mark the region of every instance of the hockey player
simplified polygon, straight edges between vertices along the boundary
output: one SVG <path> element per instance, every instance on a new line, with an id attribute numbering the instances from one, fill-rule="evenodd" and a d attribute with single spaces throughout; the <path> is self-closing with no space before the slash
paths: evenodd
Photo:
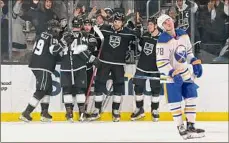
<path id="1" fill-rule="evenodd" d="M 47 29 L 46 31 L 41 33 L 34 45 L 34 47 L 31 59 L 29 66 L 31 69 L 36 78 L 36 90 L 31 100 L 25 110 L 19 118 L 22 120 L 27 122 L 32 120 L 30 114 L 36 107 L 41 100 L 41 121 L 50 121 L 52 120 L 52 116 L 48 113 L 49 104 L 50 100 L 50 96 L 52 92 L 52 79 L 51 75 L 55 69 L 56 63 L 56 56 L 62 51 L 63 47 L 61 44 L 59 44 L 57 39 L 61 30 L 60 24 L 58 21 L 54 20 L 50 20 L 47 24 Z"/>
<path id="2" fill-rule="evenodd" d="M 89 19 L 85 19 L 83 22 L 83 27 L 84 31 L 83 33 L 87 38 L 92 40 L 92 37 L 94 42 L 90 42 L 90 44 L 88 48 L 89 52 L 96 57 L 98 56 L 98 52 L 100 47 L 101 41 L 101 39 L 99 35 L 103 35 L 102 34 L 98 27 L 97 26 L 93 26 L 93 22 Z M 87 63 L 87 87 L 86 94 L 90 83 L 90 82 L 93 72 L 93 67 L 92 63 Z M 88 41 L 89 40 L 85 41 L 88 42 Z"/>
<path id="3" fill-rule="evenodd" d="M 160 36 L 156 47 L 157 53 L 157 64 L 159 71 L 163 74 L 168 76 L 168 82 L 172 82 L 164 84 L 164 91 L 167 98 L 168 104 L 172 114 L 173 118 L 177 125 L 178 130 L 181 136 L 185 139 L 196 138 L 203 137 L 205 131 L 203 129 L 199 129 L 195 128 L 196 112 L 196 106 L 197 92 L 198 86 L 193 82 L 194 77 L 200 78 L 202 75 L 202 68 L 201 61 L 194 56 L 192 50 L 192 46 L 189 37 L 186 32 L 180 29 L 175 30 L 174 25 L 172 18 L 167 15 L 163 14 L 158 18 L 157 23 L 160 28 L 165 31 Z M 181 103 L 184 98 L 185 104 L 184 112 L 186 116 L 187 125 L 186 128 L 182 119 L 182 114 Z M 193 69 L 193 76 L 189 68 L 189 64 L 191 64 Z"/>
<path id="4" fill-rule="evenodd" d="M 64 34 L 62 39 L 61 42 L 66 43 L 67 47 L 63 53 L 62 59 L 61 62 L 61 84 L 63 96 L 64 101 L 66 110 L 66 117 L 68 121 L 73 122 L 73 104 L 76 102 L 73 100 L 73 96 L 75 96 L 79 110 L 79 120 L 82 121 L 85 119 L 84 112 L 85 96 L 85 92 L 87 85 L 87 81 L 86 64 L 87 62 L 92 63 L 92 61 L 95 65 L 99 65 L 99 60 L 92 55 L 90 53 L 88 50 L 91 46 L 96 45 L 96 39 L 93 37 L 88 37 L 81 32 L 83 23 L 82 19 L 75 17 L 72 21 L 72 32 L 68 32 Z M 63 40 L 65 36 L 69 35 L 73 36 L 72 37 L 72 41 L 68 42 Z"/>
<path id="5" fill-rule="evenodd" d="M 156 46 L 158 38 L 160 34 L 160 33 L 157 27 L 157 22 L 156 17 L 150 17 L 148 21 L 148 31 L 144 33 L 140 39 L 139 45 L 142 47 L 140 58 L 138 62 L 135 75 L 138 76 L 157 77 L 161 77 L 156 64 Z M 139 119 L 145 116 L 144 114 L 143 103 L 144 95 L 143 97 L 144 88 L 145 90 L 146 79 L 139 79 L 135 78 L 133 82 L 135 86 L 134 87 L 136 104 L 137 108 L 131 116 L 131 120 L 134 120 Z M 158 121 L 159 117 L 159 111 L 158 113 L 159 103 L 159 96 L 161 84 L 160 86 L 160 80 L 150 80 L 150 85 L 152 94 L 151 101 L 151 111 L 154 121 Z"/>
<path id="6" fill-rule="evenodd" d="M 90 120 L 95 120 L 101 117 L 100 116 L 100 115 L 103 98 L 103 94 L 106 93 L 106 83 L 108 79 L 109 74 L 111 73 L 113 82 L 113 91 L 114 95 L 113 96 L 112 111 L 113 121 L 117 123 L 120 119 L 120 111 L 119 111 L 121 100 L 122 102 L 122 96 L 124 93 L 124 72 L 125 58 L 125 54 L 128 49 L 128 48 L 130 41 L 131 41 L 135 40 L 135 36 L 134 32 L 129 29 L 125 27 L 123 27 L 124 21 L 124 15 L 119 13 L 114 14 L 113 25 L 114 26 L 108 25 L 102 29 L 101 30 L 104 36 L 104 42 L 103 46 L 101 50 L 101 55 L 100 57 L 101 65 L 98 69 L 96 76 L 95 85 L 95 94 L 96 92 L 95 101 L 95 109 L 91 116 Z"/>

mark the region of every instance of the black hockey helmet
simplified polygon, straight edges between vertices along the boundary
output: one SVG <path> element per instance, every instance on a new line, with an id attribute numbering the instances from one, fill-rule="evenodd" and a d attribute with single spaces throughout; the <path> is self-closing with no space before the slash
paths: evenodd
<path id="1" fill-rule="evenodd" d="M 113 11 L 112 9 L 108 7 L 109 8 L 105 8 L 104 10 L 106 13 L 107 14 L 111 16 L 112 16 L 114 12 Z"/>
<path id="2" fill-rule="evenodd" d="M 125 21 L 125 17 L 124 14 L 117 12 L 116 12 L 113 17 L 113 21 L 118 20 L 125 22 L 123 21 Z"/>
<path id="3" fill-rule="evenodd" d="M 157 18 L 155 17 L 151 17 L 148 19 L 148 23 L 151 22 L 156 25 L 157 23 Z"/>
<path id="4" fill-rule="evenodd" d="M 61 26 L 60 22 L 54 19 L 50 20 L 47 22 L 47 31 L 55 37 L 58 37 L 61 30 Z"/>
<path id="5" fill-rule="evenodd" d="M 88 23 L 92 25 L 93 23 L 91 19 L 87 18 L 83 20 L 83 23 L 84 25 Z"/>
<path id="6" fill-rule="evenodd" d="M 83 19 L 80 17 L 74 17 L 72 21 L 72 27 L 75 28 L 80 28 L 83 24 Z"/>

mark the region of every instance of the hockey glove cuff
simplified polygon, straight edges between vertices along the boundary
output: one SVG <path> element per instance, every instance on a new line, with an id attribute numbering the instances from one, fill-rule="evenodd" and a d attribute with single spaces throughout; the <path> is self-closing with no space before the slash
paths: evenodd
<path id="1" fill-rule="evenodd" d="M 201 60 L 194 57 L 194 58 L 191 59 L 191 62 L 193 69 L 194 74 L 198 77 L 196 78 L 198 78 L 202 76 L 203 71 L 201 63 Z"/>

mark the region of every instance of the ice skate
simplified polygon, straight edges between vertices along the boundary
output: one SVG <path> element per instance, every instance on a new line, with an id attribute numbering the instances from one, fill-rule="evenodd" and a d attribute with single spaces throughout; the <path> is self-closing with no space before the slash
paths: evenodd
<path id="1" fill-rule="evenodd" d="M 48 110 L 43 110 L 41 113 L 41 117 L 40 121 L 45 122 L 52 122 L 52 117 L 48 112 Z"/>
<path id="2" fill-rule="evenodd" d="M 19 118 L 21 121 L 28 122 L 32 121 L 32 117 L 29 115 L 31 114 L 26 111 L 24 111 Z"/>
<path id="3" fill-rule="evenodd" d="M 120 120 L 120 114 L 119 110 L 112 110 L 112 116 L 113 122 L 119 122 Z"/>
<path id="4" fill-rule="evenodd" d="M 131 118 L 132 121 L 134 121 L 145 117 L 144 110 L 143 108 L 135 108 L 137 109 L 133 112 L 135 113 L 132 113 Z"/>
<path id="5" fill-rule="evenodd" d="M 199 138 L 201 138 L 205 136 L 205 130 L 196 128 L 195 127 L 194 125 L 196 124 L 189 122 L 187 122 L 187 129 L 188 135 L 188 139 Z"/>

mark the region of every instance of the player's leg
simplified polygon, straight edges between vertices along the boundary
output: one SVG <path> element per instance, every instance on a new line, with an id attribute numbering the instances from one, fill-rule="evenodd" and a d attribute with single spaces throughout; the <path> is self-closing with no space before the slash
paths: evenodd
<path id="1" fill-rule="evenodd" d="M 150 80 L 150 85 L 152 94 L 151 99 L 151 111 L 153 119 L 154 122 L 155 120 L 155 122 L 159 120 L 159 107 L 160 97 L 161 85 L 159 80 Z M 151 74 L 152 77 L 158 77 L 159 79 L 160 75 L 159 72 L 158 74 Z"/>
<path id="2" fill-rule="evenodd" d="M 99 67 L 95 78 L 95 94 L 96 94 L 94 99 L 95 101 L 95 109 L 91 115 L 90 116 L 89 120 L 96 120 L 100 118 L 100 114 L 102 106 L 103 98 L 104 95 L 102 94 L 106 93 L 106 82 L 109 76 L 111 65 L 106 64 L 102 63 L 101 64 L 100 69 Z"/>
<path id="3" fill-rule="evenodd" d="M 64 104 L 66 109 L 66 113 L 65 118 L 66 116 L 67 121 L 72 122 L 73 122 L 73 103 L 72 88 L 71 73 L 72 72 L 61 72 L 61 80 L 62 94 L 64 102 Z"/>
<path id="4" fill-rule="evenodd" d="M 44 85 L 45 87 L 46 94 L 45 95 L 42 99 L 40 105 L 41 103 L 41 121 L 45 122 L 49 122 L 52 121 L 52 117 L 49 113 L 48 111 L 50 102 L 50 98 L 52 91 L 52 80 L 51 73 L 46 72 L 47 78 L 47 79 Z"/>
<path id="5" fill-rule="evenodd" d="M 196 114 L 196 106 L 197 92 L 198 86 L 194 83 L 184 83 L 183 86 L 182 94 L 185 100 L 185 107 L 184 111 L 186 116 L 187 125 L 187 129 L 189 136 L 189 138 L 200 138 L 205 136 L 204 132 L 206 131 L 202 129 L 195 128 Z"/>
<path id="6" fill-rule="evenodd" d="M 135 79 L 133 80 L 135 95 L 136 108 L 135 110 L 131 115 L 131 120 L 133 121 L 144 117 L 145 116 L 144 111 L 144 96 L 143 94 L 145 86 L 146 80 L 144 79 Z M 135 75 L 139 75 L 144 76 L 144 73 L 140 71 L 137 70 L 135 74 Z"/>
<path id="7" fill-rule="evenodd" d="M 112 68 L 112 74 L 111 72 L 113 83 L 113 95 L 112 112 L 113 120 L 114 122 L 118 122 L 120 119 L 120 107 L 122 100 L 122 95 L 124 95 L 124 67 L 121 65 L 113 65 Z"/>
<path id="8" fill-rule="evenodd" d="M 87 73 L 86 68 L 84 69 L 82 69 L 76 72 L 75 72 L 74 76 L 75 82 L 74 81 L 75 85 L 73 87 L 74 94 L 77 96 L 75 96 L 76 98 L 76 102 L 78 106 L 79 112 L 79 121 L 84 121 L 85 117 L 85 107 L 84 107 L 86 99 L 85 92 L 86 87 L 87 89 Z"/>
<path id="9" fill-rule="evenodd" d="M 26 108 L 23 112 L 21 116 L 20 115 L 19 119 L 27 122 L 32 120 L 31 116 L 30 115 L 37 106 L 42 98 L 45 96 L 45 93 L 43 85 L 45 80 L 44 75 L 45 77 L 44 71 L 32 71 L 36 78 L 36 90 L 33 96 L 29 102 L 29 103 Z"/>
<path id="10" fill-rule="evenodd" d="M 182 87 L 177 85 L 173 83 L 167 83 L 169 84 L 164 84 L 164 94 L 169 106 L 169 108 L 172 114 L 174 120 L 176 124 L 180 135 L 185 139 L 189 138 L 188 137 L 188 134 L 183 122 L 182 115 L 182 110 L 181 106 L 182 98 Z"/>

